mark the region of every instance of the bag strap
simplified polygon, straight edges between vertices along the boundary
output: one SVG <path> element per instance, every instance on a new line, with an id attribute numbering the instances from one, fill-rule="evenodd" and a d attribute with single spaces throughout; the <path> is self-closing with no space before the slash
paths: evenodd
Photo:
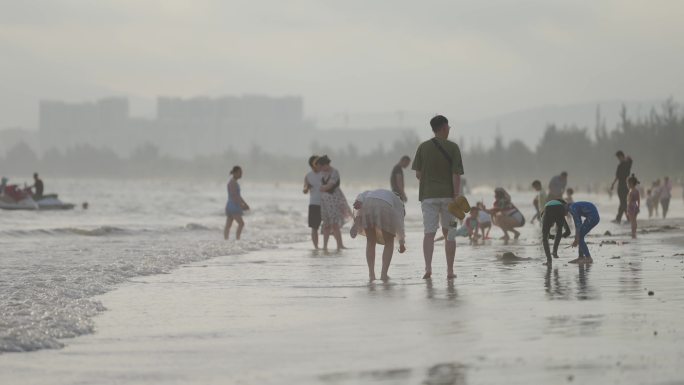
<path id="1" fill-rule="evenodd" d="M 453 167 L 453 161 L 452 159 L 447 152 L 441 145 L 436 138 L 432 138 L 431 140 L 432 142 L 438 149 L 446 159 L 451 167 Z"/>

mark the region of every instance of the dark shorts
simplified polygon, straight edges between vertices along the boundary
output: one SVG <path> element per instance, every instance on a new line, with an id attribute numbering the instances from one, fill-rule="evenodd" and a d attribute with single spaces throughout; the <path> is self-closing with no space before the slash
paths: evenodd
<path id="1" fill-rule="evenodd" d="M 321 206 L 319 205 L 310 205 L 309 208 L 308 217 L 308 221 L 309 227 L 313 229 L 317 229 L 320 227 L 322 219 L 321 218 Z"/>

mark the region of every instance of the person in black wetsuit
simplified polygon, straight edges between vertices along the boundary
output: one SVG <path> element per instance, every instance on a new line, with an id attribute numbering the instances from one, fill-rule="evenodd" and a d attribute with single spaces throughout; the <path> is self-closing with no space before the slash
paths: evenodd
<path id="1" fill-rule="evenodd" d="M 620 162 L 617 168 L 615 177 L 610 190 L 612 192 L 616 183 L 618 183 L 618 187 L 617 191 L 620 203 L 617 215 L 613 223 L 621 223 L 622 217 L 625 213 L 627 208 L 627 197 L 629 190 L 627 183 L 627 179 L 631 173 L 632 161 L 631 157 L 625 155 L 623 151 L 617 151 L 616 156 Z"/>
<path id="2" fill-rule="evenodd" d="M 38 173 L 34 173 L 33 176 L 34 180 L 34 184 L 30 187 L 35 189 L 33 194 L 33 198 L 34 200 L 38 200 L 42 198 L 44 193 L 44 186 L 43 182 L 39 177 Z"/>
<path id="3" fill-rule="evenodd" d="M 552 263 L 552 258 L 559 258 L 557 253 L 561 238 L 561 237 L 566 238 L 571 234 L 569 226 L 567 223 L 565 218 L 567 214 L 566 203 L 565 201 L 558 199 L 554 199 L 547 202 L 542 209 L 543 214 L 542 217 L 542 241 L 547 260 L 546 264 L 549 265 Z M 554 239 L 553 255 L 551 254 L 549 244 L 550 231 L 554 223 L 556 226 L 556 233 Z M 562 232 L 564 228 L 566 232 Z"/>

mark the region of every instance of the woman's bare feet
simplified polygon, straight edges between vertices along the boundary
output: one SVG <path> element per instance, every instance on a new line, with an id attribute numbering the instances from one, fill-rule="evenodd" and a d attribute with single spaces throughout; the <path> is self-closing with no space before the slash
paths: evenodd
<path id="1" fill-rule="evenodd" d="M 454 273 L 451 273 L 447 275 L 447 279 L 450 280 L 452 280 L 456 278 L 458 276 Z"/>
<path id="2" fill-rule="evenodd" d="M 430 279 L 431 277 L 431 271 L 427 271 L 422 278 L 425 279 Z"/>
<path id="3" fill-rule="evenodd" d="M 558 259 L 559 257 L 557 253 L 555 254 L 553 254 L 553 258 L 554 258 Z"/>
<path id="4" fill-rule="evenodd" d="M 575 259 L 568 262 L 569 263 L 577 264 L 582 263 L 584 263 L 584 257 L 579 257 Z"/>
<path id="5" fill-rule="evenodd" d="M 583 263 L 589 264 L 593 263 L 593 259 L 590 257 L 585 257 L 583 261 Z"/>
<path id="6" fill-rule="evenodd" d="M 390 277 L 387 275 L 383 275 L 382 277 L 381 275 L 381 280 L 384 282 L 386 282 L 390 280 Z"/>
<path id="7" fill-rule="evenodd" d="M 370 274 L 372 275 L 369 275 L 369 282 L 372 282 L 376 280 L 376 278 L 374 274 Z"/>
<path id="8" fill-rule="evenodd" d="M 514 239 L 517 240 L 518 240 L 520 236 L 520 232 L 516 231 L 517 230 L 512 230 L 514 233 Z"/>

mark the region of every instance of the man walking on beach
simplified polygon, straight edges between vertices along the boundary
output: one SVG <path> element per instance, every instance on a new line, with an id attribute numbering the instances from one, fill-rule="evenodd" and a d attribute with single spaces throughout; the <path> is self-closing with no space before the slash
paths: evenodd
<path id="1" fill-rule="evenodd" d="M 627 178 L 630 176 L 632 164 L 632 160 L 630 156 L 625 156 L 624 152 L 620 150 L 615 154 L 619 161 L 619 165 L 617 167 L 615 179 L 611 185 L 610 191 L 612 192 L 617 181 L 618 187 L 617 191 L 620 203 L 617 215 L 613 222 L 619 224 L 621 223 L 622 217 L 627 208 L 627 196 L 629 191 L 627 183 Z"/>
<path id="2" fill-rule="evenodd" d="M 390 180 L 391 191 L 398 195 L 404 203 L 407 199 L 405 192 L 405 187 L 403 169 L 407 168 L 410 164 L 410 156 L 404 155 L 400 160 L 398 164 L 396 164 L 392 170 Z"/>
<path id="3" fill-rule="evenodd" d="M 424 279 L 431 279 L 435 235 L 441 224 L 442 232 L 445 238 L 445 251 L 447 263 L 447 278 L 452 279 L 456 277 L 453 270 L 456 248 L 455 240 L 448 240 L 447 236 L 450 222 L 455 219 L 448 210 L 448 206 L 455 198 L 459 196 L 461 180 L 461 176 L 464 172 L 460 150 L 457 144 L 448 140 L 450 128 L 446 117 L 439 115 L 429 121 L 435 137 L 420 144 L 417 150 L 412 167 L 416 172 L 416 176 L 419 180 L 419 198 L 423 215 L 424 231 L 423 250 L 425 262 L 425 272 Z"/>

